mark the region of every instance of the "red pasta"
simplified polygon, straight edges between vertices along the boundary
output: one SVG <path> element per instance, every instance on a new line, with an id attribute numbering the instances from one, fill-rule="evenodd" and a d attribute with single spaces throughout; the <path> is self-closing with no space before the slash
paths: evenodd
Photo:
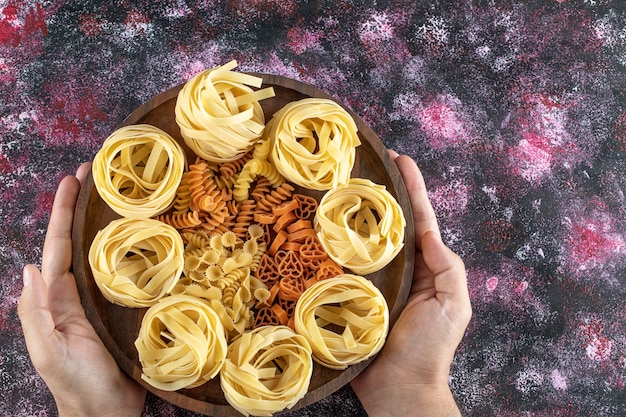
<path id="1" fill-rule="evenodd" d="M 255 315 L 254 324 L 254 329 L 262 326 L 271 325 L 276 326 L 281 324 L 273 309 L 268 306 L 263 306 L 256 311 Z"/>

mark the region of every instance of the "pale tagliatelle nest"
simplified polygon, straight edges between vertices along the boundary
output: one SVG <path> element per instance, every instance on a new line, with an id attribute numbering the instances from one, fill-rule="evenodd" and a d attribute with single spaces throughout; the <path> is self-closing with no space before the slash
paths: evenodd
<path id="1" fill-rule="evenodd" d="M 307 393 L 313 370 L 313 364 L 310 345 L 305 338 L 286 326 L 262 326 L 243 334 L 232 341 L 228 348 L 228 353 L 220 375 L 221 386 L 227 400 L 231 406 L 246 416 L 272 416 L 275 412 L 291 408 Z"/>
<path id="2" fill-rule="evenodd" d="M 353 274 L 342 274 L 327 280 L 320 281 L 311 286 L 302 294 L 297 303 L 294 316 L 294 324 L 297 333 L 303 335 L 312 347 L 314 360 L 324 366 L 332 369 L 343 370 L 349 366 L 363 361 L 378 353 L 383 346 L 389 329 L 389 316 L 387 303 L 383 295 L 368 279 Z"/>
<path id="3" fill-rule="evenodd" d="M 274 114 L 267 127 L 266 137 L 271 143 L 270 160 L 285 178 L 301 186 L 314 190 L 328 190 L 347 183 L 354 165 L 356 154 L 356 149 L 361 143 L 357 133 L 357 126 L 348 112 L 332 100 L 317 98 L 307 98 L 298 101 L 290 102 Z"/>
<path id="4" fill-rule="evenodd" d="M 169 295 L 148 309 L 143 319 L 135 344 L 142 367 L 142 378 L 154 387 L 162 390 L 169 391 L 200 386 L 217 375 L 223 365 L 226 356 L 227 346 L 225 331 L 217 314 L 206 300 L 187 295 Z"/>
<path id="5" fill-rule="evenodd" d="M 122 218 L 113 221 L 97 233 L 90 247 L 88 258 L 95 282 L 103 295 L 109 302 L 128 307 L 149 307 L 171 292 L 178 281 L 184 265 L 184 244 L 181 236 L 175 228 L 157 220 L 151 219 L 142 219 Z"/>
<path id="6" fill-rule="evenodd" d="M 364 275 L 380 270 L 390 262 L 402 249 L 406 222 L 400 205 L 384 186 L 363 178 L 351 178 L 349 183 L 329 191 L 323 196 L 317 209 L 315 220 L 315 230 L 322 245 L 332 259 L 339 264 L 357 274 Z"/>
<path id="7" fill-rule="evenodd" d="M 232 71 L 237 65 L 235 60 L 224 65 L 202 71 L 186 82 L 178 95 L 175 108 L 176 121 L 179 126 L 184 141 L 195 154 L 209 161 L 218 162 L 232 161 L 238 159 L 251 150 L 263 133 L 265 126 L 265 117 L 259 101 L 276 95 L 272 87 L 254 91 L 250 86 L 259 88 L 262 83 L 262 78 Z"/>
<path id="8" fill-rule="evenodd" d="M 166 132 L 154 126 L 146 124 L 140 124 L 122 127 L 113 132 L 104 142 L 101 148 L 94 157 L 92 168 L 93 179 L 97 192 L 110 208 L 120 215 L 129 218 L 149 218 L 164 212 L 169 208 L 176 196 L 176 192 L 185 168 L 185 154 L 181 146 Z"/>

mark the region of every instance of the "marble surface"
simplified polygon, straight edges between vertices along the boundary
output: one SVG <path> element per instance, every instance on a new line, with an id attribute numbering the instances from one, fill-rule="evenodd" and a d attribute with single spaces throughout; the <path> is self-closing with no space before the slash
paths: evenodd
<path id="1" fill-rule="evenodd" d="M 53 400 L 29 361 L 16 312 L 24 263 L 38 263 L 53 196 L 59 180 L 93 156 L 106 136 L 137 106 L 154 95 L 183 82 L 202 69 L 237 59 L 241 70 L 279 74 L 309 83 L 337 97 L 370 124 L 387 146 L 413 157 L 422 168 L 446 241 L 466 262 L 474 316 L 452 367 L 451 386 L 465 416 L 626 416 L 626 208 L 624 192 L 626 185 L 626 7 L 623 0 L 358 1 L 232 0 L 214 1 L 150 0 L 106 2 L 0 0 L 0 220 L 3 228 L 0 243 L 0 416 L 56 416 Z M 364 413 L 349 387 L 292 416 L 356 416 Z M 150 395 L 143 413 L 147 416 L 194 416 Z"/>

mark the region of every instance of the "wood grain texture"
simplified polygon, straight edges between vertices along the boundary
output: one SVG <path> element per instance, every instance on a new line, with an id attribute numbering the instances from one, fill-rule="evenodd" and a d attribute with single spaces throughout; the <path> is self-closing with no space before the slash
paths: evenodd
<path id="1" fill-rule="evenodd" d="M 221 390 L 218 377 L 200 387 L 172 392 L 159 391 L 142 381 L 137 352 L 133 344 L 138 332 L 145 309 L 124 308 L 110 303 L 102 296 L 94 281 L 88 262 L 88 251 L 95 234 L 112 220 L 118 217 L 98 195 L 90 172 L 83 185 L 76 208 L 73 229 L 73 267 L 81 299 L 88 318 L 103 341 L 122 369 L 154 394 L 172 403 L 192 411 L 215 416 L 231 416 L 237 413 L 227 403 Z M 412 278 L 414 258 L 414 230 L 408 195 L 396 166 L 375 132 L 355 114 L 346 108 L 355 119 L 362 145 L 357 148 L 356 160 L 352 176 L 366 178 L 386 186 L 402 207 L 407 223 L 404 248 L 386 268 L 367 276 L 382 292 L 389 304 L 391 324 L 395 322 L 406 302 Z M 186 151 L 188 159 L 192 160 L 196 157 L 185 145 L 175 120 L 174 111 L 177 94 L 183 85 L 179 85 L 156 96 L 142 105 L 129 115 L 122 125 L 145 123 L 154 125 L 166 131 L 182 144 Z M 309 85 L 280 76 L 263 74 L 253 74 L 263 78 L 264 86 L 274 86 L 276 97 L 260 101 L 267 121 L 279 109 L 289 102 L 308 97 L 333 98 L 325 93 Z M 331 370 L 316 364 L 308 393 L 291 411 L 300 408 L 322 399 L 349 382 L 369 364 L 370 359 L 341 371 Z M 319 199 L 322 193 L 296 187 L 297 191 L 314 196 Z"/>

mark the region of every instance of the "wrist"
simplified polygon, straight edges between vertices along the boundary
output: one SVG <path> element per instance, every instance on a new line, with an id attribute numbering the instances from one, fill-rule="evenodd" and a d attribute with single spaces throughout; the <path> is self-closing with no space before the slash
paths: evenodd
<path id="1" fill-rule="evenodd" d="M 352 382 L 352 387 L 369 417 L 418 417 L 422 416 L 435 417 L 460 417 L 461 415 L 448 384 L 447 383 L 431 384 L 414 383 L 410 384 L 379 386 L 373 393 L 362 380 L 357 379 Z"/>
<path id="2" fill-rule="evenodd" d="M 64 404 L 57 401 L 57 405 L 58 417 L 139 417 L 141 413 L 141 409 L 138 414 L 135 410 L 119 410 L 107 411 L 99 410 L 95 411 L 90 407 L 76 407 Z"/>
<path id="3" fill-rule="evenodd" d="M 77 410 L 69 407 L 65 407 L 57 405 L 58 417 L 108 417 L 113 415 L 111 414 L 90 414 L 90 412 L 83 410 Z M 118 415 L 120 414 L 115 414 Z"/>

